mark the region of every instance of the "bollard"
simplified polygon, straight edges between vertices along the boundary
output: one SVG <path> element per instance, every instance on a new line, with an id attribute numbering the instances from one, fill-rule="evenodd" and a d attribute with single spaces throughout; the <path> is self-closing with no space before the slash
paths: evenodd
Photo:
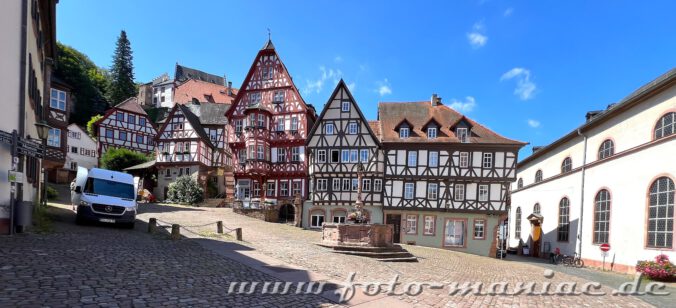
<path id="1" fill-rule="evenodd" d="M 177 224 L 172 224 L 171 237 L 172 240 L 176 240 L 180 239 L 180 226 Z"/>
<path id="2" fill-rule="evenodd" d="M 236 233 L 236 237 L 237 241 L 241 241 L 243 240 L 242 237 L 242 228 L 237 228 L 235 229 Z"/>
<path id="3" fill-rule="evenodd" d="M 156 218 L 150 218 L 149 220 L 148 229 L 148 233 L 154 233 L 156 229 L 157 225 L 157 221 Z"/>
<path id="4" fill-rule="evenodd" d="M 217 232 L 218 234 L 222 234 L 223 232 L 223 225 L 222 221 L 217 221 Z"/>

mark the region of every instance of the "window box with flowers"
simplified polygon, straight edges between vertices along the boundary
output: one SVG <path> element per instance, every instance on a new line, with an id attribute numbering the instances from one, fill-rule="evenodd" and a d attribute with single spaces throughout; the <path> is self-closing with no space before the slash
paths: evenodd
<path id="1" fill-rule="evenodd" d="M 660 281 L 672 282 L 676 281 L 676 268 L 673 263 L 671 263 L 668 256 L 664 254 L 661 254 L 655 257 L 655 261 L 638 261 L 636 268 L 636 271 L 642 273 L 650 279 Z"/>

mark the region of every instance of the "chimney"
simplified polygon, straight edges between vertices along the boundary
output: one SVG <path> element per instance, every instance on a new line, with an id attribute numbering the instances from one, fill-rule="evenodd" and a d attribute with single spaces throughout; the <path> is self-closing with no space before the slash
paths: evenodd
<path id="1" fill-rule="evenodd" d="M 594 110 L 596 111 L 591 111 L 587 112 L 585 116 L 586 120 L 586 122 L 589 122 L 599 115 L 604 111 L 601 110 Z"/>
<path id="2" fill-rule="evenodd" d="M 228 82 L 227 84 L 227 77 L 224 73 L 223 78 L 224 81 L 223 85 L 226 86 L 227 86 Z"/>
<path id="3" fill-rule="evenodd" d="M 231 96 L 233 95 L 232 86 L 232 82 L 230 81 L 228 81 L 227 84 L 228 95 Z"/>
<path id="4" fill-rule="evenodd" d="M 443 98 L 439 97 L 435 92 L 432 96 L 430 101 L 432 106 L 436 106 L 441 105 L 441 99 Z"/>

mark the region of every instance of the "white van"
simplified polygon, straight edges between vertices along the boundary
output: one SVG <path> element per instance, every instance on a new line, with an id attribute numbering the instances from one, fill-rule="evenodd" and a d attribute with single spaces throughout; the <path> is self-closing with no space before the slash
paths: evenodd
<path id="1" fill-rule="evenodd" d="M 76 222 L 79 224 L 91 221 L 95 221 L 104 223 L 117 224 L 130 228 L 134 227 L 137 206 L 136 202 L 138 179 L 129 174 L 120 172 L 94 168 L 88 170 L 82 167 L 78 167 L 77 175 L 74 181 L 71 185 L 71 202 L 76 211 Z"/>

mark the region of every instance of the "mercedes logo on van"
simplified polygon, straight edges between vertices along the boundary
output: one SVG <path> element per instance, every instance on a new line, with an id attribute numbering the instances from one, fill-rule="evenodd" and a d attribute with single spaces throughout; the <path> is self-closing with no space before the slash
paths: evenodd
<path id="1" fill-rule="evenodd" d="M 113 209 L 112 206 L 106 206 L 105 209 L 106 212 L 112 212 Z"/>

